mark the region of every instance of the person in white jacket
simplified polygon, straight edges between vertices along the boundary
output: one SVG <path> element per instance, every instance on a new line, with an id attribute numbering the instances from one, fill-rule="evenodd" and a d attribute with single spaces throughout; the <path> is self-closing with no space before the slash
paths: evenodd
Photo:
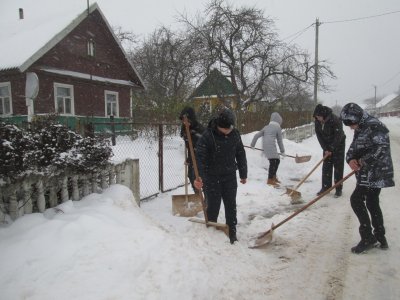
<path id="1" fill-rule="evenodd" d="M 280 154 L 278 153 L 276 144 L 278 144 L 280 151 L 281 155 L 284 156 L 285 150 L 283 143 L 281 126 L 282 122 L 282 117 L 277 112 L 273 112 L 270 119 L 270 123 L 257 133 L 256 133 L 251 142 L 251 146 L 253 149 L 259 137 L 263 137 L 263 151 L 269 162 L 268 176 L 267 185 L 278 186 L 280 182 L 276 176 L 280 161 Z"/>

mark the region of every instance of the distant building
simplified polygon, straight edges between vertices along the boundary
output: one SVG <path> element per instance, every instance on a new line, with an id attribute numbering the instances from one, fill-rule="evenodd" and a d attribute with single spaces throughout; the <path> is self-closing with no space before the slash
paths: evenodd
<path id="1" fill-rule="evenodd" d="M 20 9 L 20 20 L 17 19 L 15 24 L 8 24 L 2 31 L 0 41 L 1 54 L 0 59 L 0 118 L 20 122 L 33 119 L 36 115 L 56 113 L 72 128 L 79 121 L 90 119 L 93 122 L 113 116 L 117 119 L 132 117 L 132 103 L 135 93 L 144 89 L 144 85 L 136 70 L 129 60 L 120 43 L 97 4 L 96 3 L 83 11 L 77 12 L 73 15 L 51 16 L 42 20 L 23 19 L 23 13 Z"/>
<path id="2" fill-rule="evenodd" d="M 376 114 L 378 117 L 391 116 L 399 116 L 400 118 L 400 96 L 396 94 L 390 94 L 378 102 L 376 106 Z"/>
<path id="3" fill-rule="evenodd" d="M 239 104 L 240 99 L 238 95 L 234 92 L 233 86 L 230 80 L 229 80 L 216 69 L 213 69 L 208 75 L 193 92 L 190 98 L 193 103 L 196 110 L 202 109 L 200 110 L 211 112 L 220 105 L 223 105 L 235 110 L 239 107 L 240 103 Z"/>

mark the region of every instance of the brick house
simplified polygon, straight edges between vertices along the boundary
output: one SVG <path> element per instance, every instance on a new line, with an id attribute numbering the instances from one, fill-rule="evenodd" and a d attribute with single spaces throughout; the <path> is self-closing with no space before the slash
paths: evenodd
<path id="1" fill-rule="evenodd" d="M 71 127 L 77 126 L 77 122 L 90 120 L 95 122 L 113 115 L 117 119 L 131 118 L 132 114 L 133 99 L 138 92 L 144 90 L 144 85 L 140 77 L 124 51 L 120 43 L 97 4 L 95 3 L 83 11 L 76 12 L 70 16 L 50 16 L 44 21 L 23 19 L 23 12 L 20 8 L 20 19 L 16 25 L 10 24 L 0 35 L 0 45 L 2 52 L 0 59 L 0 118 L 10 119 L 14 122 L 29 121 L 37 115 L 52 113 L 56 113 Z"/>

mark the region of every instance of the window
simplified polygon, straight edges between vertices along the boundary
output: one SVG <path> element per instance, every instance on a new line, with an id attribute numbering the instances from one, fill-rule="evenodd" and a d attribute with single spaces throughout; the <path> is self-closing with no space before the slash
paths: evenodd
<path id="1" fill-rule="evenodd" d="M 205 102 L 201 103 L 200 107 L 200 111 L 204 113 L 210 113 L 212 112 L 212 108 L 210 102 L 208 101 L 203 101 Z"/>
<path id="2" fill-rule="evenodd" d="M 95 55 L 95 44 L 93 40 L 91 38 L 89 41 L 88 39 L 87 46 L 87 52 L 88 56 L 94 57 Z"/>
<path id="3" fill-rule="evenodd" d="M 2 82 L 4 83 L 0 83 L 0 115 L 10 115 L 12 114 L 12 110 L 11 91 L 11 86 L 10 82 Z"/>
<path id="4" fill-rule="evenodd" d="M 64 115 L 73 115 L 74 113 L 74 105 L 73 86 L 64 84 L 55 83 L 54 85 L 55 101 L 55 109 L 57 113 Z"/>
<path id="5" fill-rule="evenodd" d="M 106 91 L 105 92 L 105 108 L 106 116 L 114 116 L 118 117 L 119 115 L 118 95 L 118 92 Z"/>

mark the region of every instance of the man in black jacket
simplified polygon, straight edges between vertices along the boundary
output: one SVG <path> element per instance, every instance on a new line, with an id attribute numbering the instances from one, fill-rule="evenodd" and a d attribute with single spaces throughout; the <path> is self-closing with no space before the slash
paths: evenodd
<path id="1" fill-rule="evenodd" d="M 334 181 L 335 183 L 339 181 L 343 178 L 344 163 L 345 147 L 345 136 L 342 123 L 339 118 L 335 115 L 329 107 L 318 104 L 315 108 L 313 116 L 315 119 L 315 131 L 319 142 L 323 150 L 323 156 L 327 156 L 323 163 L 322 170 L 322 188 L 316 195 L 320 195 L 332 186 L 332 173 L 334 168 Z M 342 184 L 336 188 L 335 197 L 340 197 L 342 194 Z"/>
<path id="2" fill-rule="evenodd" d="M 202 188 L 204 183 L 204 190 L 207 206 L 207 215 L 209 221 L 217 222 L 222 198 L 224 204 L 226 223 L 229 227 L 229 238 L 232 245 L 237 239 L 236 233 L 237 215 L 236 203 L 237 187 L 236 171 L 238 170 L 241 184 L 245 184 L 247 180 L 247 161 L 245 152 L 239 131 L 234 126 L 235 122 L 235 118 L 231 110 L 224 108 L 217 116 L 210 121 L 207 129 L 197 143 L 197 150 L 196 154 L 199 170 L 199 178 L 195 180 L 195 185 L 198 189 Z"/>

